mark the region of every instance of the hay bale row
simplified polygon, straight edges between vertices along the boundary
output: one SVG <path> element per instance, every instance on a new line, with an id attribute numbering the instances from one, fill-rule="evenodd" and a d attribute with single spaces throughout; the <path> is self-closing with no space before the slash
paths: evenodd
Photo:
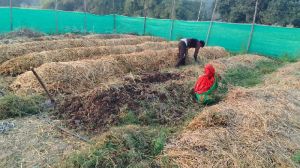
<path id="1" fill-rule="evenodd" d="M 291 64 L 288 66 L 281 68 L 274 73 L 267 76 L 265 81 L 264 82 L 265 85 L 269 87 L 277 87 L 285 89 L 292 88 L 300 90 L 300 62 L 296 62 L 296 63 Z"/>
<path id="2" fill-rule="evenodd" d="M 131 71 L 153 71 L 163 67 L 174 65 L 176 60 L 176 50 L 172 49 L 167 50 L 151 51 L 148 50 L 138 53 L 109 56 L 94 60 L 86 60 L 66 62 L 52 63 L 43 64 L 43 65 L 36 69 L 37 72 L 43 80 L 50 91 L 54 93 L 81 93 L 107 82 L 112 78 L 119 77 Z M 10 87 L 18 94 L 29 94 L 35 92 L 42 93 L 43 91 L 38 82 L 32 73 L 29 71 L 19 76 Z"/>
<path id="3" fill-rule="evenodd" d="M 86 47 L 97 46 L 106 46 L 127 45 L 134 45 L 142 43 L 148 41 L 158 42 L 163 40 L 159 38 L 144 36 L 145 37 L 140 37 L 121 39 L 111 39 L 107 40 L 101 39 L 82 39 L 60 40 L 45 41 L 37 42 L 33 42 L 18 44 L 13 44 L 0 47 L 0 64 L 10 59 L 30 53 L 35 52 L 39 52 L 44 51 L 61 49 L 66 48 Z"/>
<path id="4" fill-rule="evenodd" d="M 41 41 L 61 40 L 64 39 L 64 40 L 69 39 L 113 39 L 130 38 L 137 37 L 133 35 L 121 34 L 93 34 L 87 35 L 69 34 L 64 34 L 62 35 L 56 35 L 46 36 L 34 37 L 20 36 L 12 37 L 4 35 L 4 36 L 1 40 L 1 36 L 0 39 L 0 47 L 9 44 L 24 43 L 28 42 Z"/>
<path id="5" fill-rule="evenodd" d="M 137 45 L 128 45 L 110 46 L 92 47 L 70 48 L 56 50 L 46 51 L 38 53 L 32 53 L 19 57 L 9 60 L 0 65 L 0 74 L 12 75 L 13 76 L 18 75 L 27 71 L 32 67 L 36 68 L 43 64 L 53 62 L 61 62 L 74 61 L 84 59 L 99 59 L 99 57 L 106 56 L 114 54 L 127 54 L 136 52 L 140 52 L 146 50 L 158 50 L 166 48 L 175 47 L 176 45 L 175 43 L 159 42 L 148 42 Z"/>
<path id="6" fill-rule="evenodd" d="M 175 66 L 178 58 L 178 48 L 171 48 L 164 50 L 147 50 L 142 52 L 129 54 L 113 55 L 94 60 L 86 60 L 44 64 L 38 68 L 36 70 L 50 90 L 55 93 L 79 93 L 84 92 L 102 84 L 105 84 L 111 78 L 119 77 L 130 72 L 139 72 L 156 71 L 165 68 Z M 44 92 L 31 72 L 26 72 L 18 77 L 10 87 L 19 94 L 27 94 L 33 92 Z"/>
<path id="7" fill-rule="evenodd" d="M 295 152 L 300 149 L 299 140 L 300 142 L 300 108 L 297 100 L 300 100 L 299 82 L 297 86 L 282 88 L 276 84 L 272 87 L 265 85 L 250 89 L 236 89 L 230 92 L 226 100 L 215 106 L 208 107 L 195 118 L 181 134 L 174 138 L 166 146 L 163 156 L 167 156 L 170 160 L 179 166 L 185 168 L 206 167 L 297 167 L 291 159 Z M 293 66 L 292 70 L 299 69 L 299 63 L 294 65 L 289 65 L 285 68 L 281 69 L 275 76 L 288 69 Z M 281 79 L 286 80 L 290 78 L 282 74 Z M 292 75 L 299 81 L 300 76 Z"/>
<path id="8" fill-rule="evenodd" d="M 213 65 L 220 74 L 223 74 L 227 70 L 233 68 L 237 66 L 241 66 L 250 67 L 255 66 L 255 62 L 271 60 L 269 58 L 257 55 L 252 55 L 246 54 L 248 55 L 241 55 L 227 58 L 223 58 L 209 61 L 209 63 Z"/>

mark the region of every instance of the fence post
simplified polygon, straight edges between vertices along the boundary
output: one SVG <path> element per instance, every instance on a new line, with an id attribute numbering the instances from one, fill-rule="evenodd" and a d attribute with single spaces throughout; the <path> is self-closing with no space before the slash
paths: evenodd
<path id="1" fill-rule="evenodd" d="M 258 0 L 256 0 L 255 11 L 254 13 L 252 25 L 250 34 L 247 47 L 247 53 L 248 53 L 251 46 L 251 44 L 253 36 L 254 29 L 255 25 L 257 12 L 258 6 Z"/>
<path id="2" fill-rule="evenodd" d="M 215 13 L 217 6 L 218 0 L 215 0 L 215 4 L 212 15 L 210 23 L 208 30 L 206 41 L 206 44 L 207 46 L 209 41 L 211 30 L 213 23 L 215 15 Z"/>
<path id="3" fill-rule="evenodd" d="M 171 15 L 172 22 L 170 32 L 170 40 L 172 40 L 174 26 L 175 16 L 175 8 L 176 0 L 173 0 L 173 4 L 172 8 Z"/>
<path id="4" fill-rule="evenodd" d="M 86 0 L 84 0 L 84 15 L 85 13 L 84 22 L 84 30 L 86 34 L 87 32 L 87 4 Z"/>
<path id="5" fill-rule="evenodd" d="M 116 20 L 115 7 L 115 0 L 113 0 L 113 33 L 116 33 Z"/>
<path id="6" fill-rule="evenodd" d="M 58 27 L 58 14 L 57 7 L 58 9 L 58 4 L 57 0 L 55 2 L 55 18 L 56 30 L 56 34 L 60 33 L 59 32 Z"/>
<path id="7" fill-rule="evenodd" d="M 12 4 L 12 0 L 10 0 L 10 31 L 13 31 L 13 13 Z"/>
<path id="8" fill-rule="evenodd" d="M 200 19 L 200 16 L 203 2 L 203 0 L 200 0 L 200 5 L 198 14 L 197 21 L 201 20 Z"/>
<path id="9" fill-rule="evenodd" d="M 147 16 L 147 9 L 146 0 L 144 0 L 144 30 L 143 35 L 146 35 L 146 30 Z"/>

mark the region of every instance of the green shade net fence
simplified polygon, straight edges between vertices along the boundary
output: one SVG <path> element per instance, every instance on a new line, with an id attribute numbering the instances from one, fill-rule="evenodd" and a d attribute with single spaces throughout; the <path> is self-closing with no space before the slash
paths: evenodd
<path id="1" fill-rule="evenodd" d="M 107 15 L 101 16 L 87 13 L 77 12 L 72 12 L 48 10 L 33 9 L 13 8 L 13 29 L 15 30 L 23 28 L 27 28 L 42 32 L 49 34 L 74 32 L 86 32 L 104 34 L 121 33 L 158 36 L 170 40 L 177 40 L 181 38 L 197 38 L 202 40 L 206 40 L 210 22 L 204 22 L 184 21 L 163 19 L 147 18 L 146 20 L 142 17 L 130 17 L 118 15 Z M 300 58 L 300 28 L 292 28 L 276 27 L 260 25 L 255 25 L 249 52 L 252 53 L 275 57 L 281 57 L 288 56 L 292 58 Z M 217 22 L 213 22 L 208 41 L 208 46 L 221 46 L 232 52 L 246 52 L 251 29 L 251 24 L 240 24 Z M 10 8 L 0 8 L 0 33 L 10 32 Z M 171 31 L 172 26 L 173 30 Z"/>

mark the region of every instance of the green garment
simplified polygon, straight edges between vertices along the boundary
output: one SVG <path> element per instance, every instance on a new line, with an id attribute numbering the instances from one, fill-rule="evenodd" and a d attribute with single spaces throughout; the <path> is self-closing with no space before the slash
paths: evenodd
<path id="1" fill-rule="evenodd" d="M 215 81 L 213 85 L 208 91 L 201 94 L 195 93 L 195 97 L 198 103 L 206 104 L 210 104 L 214 102 L 215 101 L 213 97 L 212 98 L 212 94 L 218 87 L 218 78 L 219 77 L 215 76 Z"/>

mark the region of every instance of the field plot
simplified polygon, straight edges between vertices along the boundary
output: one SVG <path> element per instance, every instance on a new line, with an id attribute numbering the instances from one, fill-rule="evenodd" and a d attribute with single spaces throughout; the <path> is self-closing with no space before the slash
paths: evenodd
<path id="1" fill-rule="evenodd" d="M 0 136 L 0 167 L 74 167 L 211 167 L 297 167 L 297 160 L 293 159 L 299 150 L 300 132 L 299 94 L 300 85 L 299 62 L 289 63 L 256 55 L 242 55 L 232 56 L 221 47 L 205 47 L 199 51 L 200 64 L 194 62 L 191 50 L 186 65 L 178 69 L 174 68 L 178 57 L 177 42 L 168 42 L 159 38 L 128 35 L 64 35 L 59 36 L 41 36 L 18 41 L 13 41 L 0 45 L 0 101 L 0 115 L 1 121 L 13 121 L 16 127 Z M 199 105 L 194 102 L 191 91 L 199 75 L 203 75 L 203 66 L 209 62 L 222 77 L 214 105 L 210 106 Z M 45 92 L 31 71 L 33 67 L 57 102 L 55 110 L 46 100 Z M 58 131 L 54 125 L 91 137 L 88 144 L 64 132 Z M 28 99 L 36 108 L 25 108 Z M 43 121 L 39 116 L 46 116 L 52 124 Z M 41 97 L 41 101 L 30 101 L 30 97 Z M 22 113 L 26 109 L 32 116 Z M 9 117 L 19 117 L 14 120 Z"/>

